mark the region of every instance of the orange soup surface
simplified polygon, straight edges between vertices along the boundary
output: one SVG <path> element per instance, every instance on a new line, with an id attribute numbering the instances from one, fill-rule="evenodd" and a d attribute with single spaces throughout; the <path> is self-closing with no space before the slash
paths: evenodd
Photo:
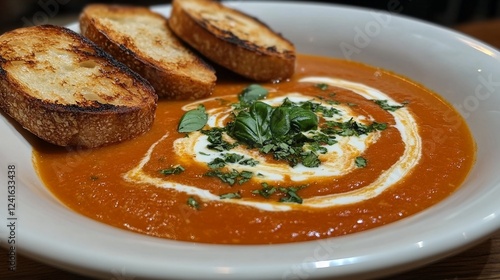
<path id="1" fill-rule="evenodd" d="M 407 217 L 432 206 L 453 193 L 465 179 L 475 159 L 475 146 L 468 127 L 456 111 L 436 94 L 415 83 L 388 71 L 353 62 L 327 58 L 301 55 L 298 59 L 296 73 L 290 81 L 256 85 L 241 80 L 221 81 L 210 98 L 194 101 L 159 101 L 154 126 L 149 132 L 131 141 L 92 150 L 62 148 L 42 143 L 34 149 L 34 163 L 44 183 L 60 201 L 76 212 L 109 225 L 157 237 L 193 242 L 235 244 L 263 244 L 292 242 L 339 236 L 375 228 Z"/>

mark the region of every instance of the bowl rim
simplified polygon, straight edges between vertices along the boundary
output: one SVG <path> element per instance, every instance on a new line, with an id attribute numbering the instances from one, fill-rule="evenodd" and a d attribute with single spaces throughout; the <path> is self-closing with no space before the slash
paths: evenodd
<path id="1" fill-rule="evenodd" d="M 34 173 L 19 183 L 20 194 L 26 195 L 30 201 L 36 201 L 39 194 L 45 199 L 38 202 L 47 209 L 54 219 L 60 218 L 64 223 L 53 223 L 43 228 L 36 227 L 47 215 L 35 206 L 21 204 L 20 217 L 19 252 L 40 261 L 60 268 L 95 277 L 112 274 L 135 275 L 154 278 L 167 273 L 174 278 L 238 278 L 243 279 L 248 277 L 271 278 L 301 277 L 306 278 L 333 276 L 341 277 L 387 275 L 417 267 L 466 249 L 484 240 L 500 229 L 500 208 L 494 205 L 482 206 L 482 212 L 472 214 L 467 211 L 476 204 L 468 204 L 468 208 L 450 211 L 445 208 L 452 202 L 448 199 L 432 207 L 432 211 L 426 210 L 397 222 L 378 228 L 345 236 L 316 241 L 270 245 L 213 245 L 161 239 L 110 227 L 75 213 L 60 204 L 53 204 L 56 200 L 47 193 L 28 193 L 26 185 L 37 184 Z M 273 7 L 280 6 L 311 7 L 333 9 L 337 11 L 364 14 L 372 10 L 338 5 L 309 2 L 276 2 L 262 1 L 240 2 L 225 2 L 237 8 L 244 8 L 262 6 Z M 430 28 L 440 34 L 465 39 L 487 49 L 492 49 L 488 45 L 462 34 L 433 24 L 393 14 L 396 20 Z M 397 236 L 403 232 L 422 230 L 431 214 L 436 228 L 422 232 L 417 236 Z M 23 149 L 31 147 L 22 136 L 11 135 L 7 142 Z M 477 204 L 484 203 L 493 194 L 500 193 L 500 185 L 496 189 L 477 197 Z M 435 232 L 452 222 L 456 224 L 457 219 L 463 219 L 464 223 L 456 225 L 453 231 L 440 231 L 440 235 L 436 237 Z M 145 248 L 149 250 L 148 254 L 139 256 L 142 262 L 136 264 L 137 258 L 126 255 L 131 251 L 144 253 Z M 166 12 L 169 5 L 153 6 L 155 11 Z M 114 250 L 111 255 L 98 251 L 103 247 Z M 500 53 L 492 48 L 494 58 L 500 63 Z M 170 263 L 165 263 L 165 251 L 176 252 L 167 256 Z M 379 240 L 393 241 L 390 247 Z M 14 153 L 1 148 L 2 155 Z M 90 227 L 94 232 L 77 231 Z M 24 161 L 19 168 L 29 168 Z M 283 252 L 294 255 L 283 258 Z M 2 229 L 2 235 L 7 235 L 6 229 Z M 196 268 L 191 267 L 193 262 L 198 264 Z M 390 264 L 382 262 L 391 258 Z M 92 238 L 99 238 L 97 244 Z M 77 28 L 74 23 L 70 28 Z M 2 163 L 7 162 L 3 156 Z"/>

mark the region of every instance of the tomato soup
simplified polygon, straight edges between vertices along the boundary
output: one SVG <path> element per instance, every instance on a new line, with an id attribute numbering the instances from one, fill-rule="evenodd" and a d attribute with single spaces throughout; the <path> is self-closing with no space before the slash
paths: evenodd
<path id="1" fill-rule="evenodd" d="M 294 77 L 284 82 L 254 85 L 247 81 L 232 79 L 220 81 L 210 99 L 191 101 L 159 101 L 154 126 L 149 132 L 133 140 L 97 149 L 62 148 L 43 143 L 34 148 L 34 163 L 44 183 L 60 201 L 76 212 L 109 225 L 153 236 L 183 241 L 226 244 L 266 244 L 302 241 L 339 236 L 375 228 L 404 218 L 435 205 L 457 190 L 466 177 L 475 160 L 475 144 L 466 123 L 450 105 L 436 94 L 416 83 L 389 71 L 353 62 L 321 57 L 300 55 L 298 59 Z"/>

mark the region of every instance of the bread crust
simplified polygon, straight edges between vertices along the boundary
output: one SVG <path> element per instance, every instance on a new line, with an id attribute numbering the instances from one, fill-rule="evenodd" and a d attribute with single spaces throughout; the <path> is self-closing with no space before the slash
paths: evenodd
<path id="1" fill-rule="evenodd" d="M 214 89 L 216 80 L 215 72 L 212 67 L 207 64 L 184 45 L 169 29 L 166 18 L 144 7 L 113 5 L 94 4 L 86 6 L 80 16 L 80 28 L 83 35 L 87 37 L 113 56 L 141 75 L 153 85 L 158 96 L 170 99 L 198 99 L 210 95 Z M 143 32 L 140 37 L 128 34 L 125 28 L 119 28 L 113 27 L 108 19 L 131 22 L 141 17 L 145 17 L 163 26 L 151 26 L 151 28 L 164 28 L 162 36 L 158 36 L 152 32 Z M 148 40 L 152 42 L 150 48 L 163 48 L 163 52 L 170 52 L 174 50 L 183 53 L 178 57 L 168 58 L 168 62 L 152 55 L 146 48 L 139 47 L 138 40 Z"/>
<path id="2" fill-rule="evenodd" d="M 258 81 L 270 81 L 283 80 L 292 76 L 295 69 L 295 49 L 292 43 L 273 31 L 265 24 L 254 18 L 236 10 L 228 8 L 217 2 L 208 0 L 174 0 L 172 4 L 172 11 L 169 20 L 170 28 L 182 39 L 212 61 L 247 78 Z M 250 30 L 241 30 L 249 27 L 245 25 L 252 25 Z M 215 20 L 213 17 L 221 17 Z M 220 24 L 225 21 L 229 23 Z"/>
<path id="3" fill-rule="evenodd" d="M 150 129 L 154 120 L 157 98 L 151 85 L 141 77 L 108 55 L 90 41 L 70 30 L 62 27 L 46 25 L 18 29 L 4 34 L 0 38 L 0 108 L 18 122 L 26 129 L 45 141 L 61 146 L 76 146 L 86 148 L 93 148 L 130 139 L 142 134 Z M 91 67 L 97 67 L 91 76 L 83 78 L 79 77 L 79 67 L 84 67 L 89 62 Z M 28 72 L 53 79 L 43 79 L 30 82 L 21 75 Z M 108 92 L 100 90 L 95 86 L 101 82 L 112 85 Z M 81 94 L 86 91 L 96 99 L 90 100 Z M 57 60 L 66 58 L 68 63 L 63 66 L 57 64 L 62 62 Z M 56 95 L 62 91 L 66 96 Z M 72 102 L 66 102 L 63 98 L 68 98 Z M 74 69 L 64 69 L 73 65 Z"/>

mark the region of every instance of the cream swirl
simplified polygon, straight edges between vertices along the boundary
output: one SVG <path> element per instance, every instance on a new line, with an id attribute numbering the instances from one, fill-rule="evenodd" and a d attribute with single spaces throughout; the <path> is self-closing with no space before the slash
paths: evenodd
<path id="1" fill-rule="evenodd" d="M 284 203 L 255 201 L 248 199 L 222 199 L 218 196 L 196 186 L 187 186 L 170 181 L 166 178 L 154 178 L 143 172 L 143 167 L 148 161 L 156 145 L 169 136 L 165 136 L 152 145 L 141 161 L 136 167 L 125 174 L 124 178 L 128 181 L 151 184 L 163 188 L 172 189 L 194 195 L 205 201 L 215 201 L 245 205 L 269 211 L 284 211 L 303 208 L 320 208 L 357 203 L 377 196 L 391 186 L 407 176 L 418 163 L 422 152 L 422 146 L 417 124 L 410 111 L 404 107 L 395 111 L 388 111 L 395 119 L 395 127 L 399 132 L 404 143 L 404 151 L 400 158 L 388 169 L 381 173 L 377 179 L 362 188 L 353 191 L 336 194 L 312 197 L 303 200 L 302 204 L 290 204 Z M 367 135 L 346 137 L 341 137 L 337 143 L 328 147 L 326 153 L 320 156 L 322 164 L 318 167 L 310 168 L 299 165 L 292 167 L 285 163 L 268 162 L 258 151 L 246 149 L 242 146 L 232 149 L 230 153 L 236 153 L 259 161 L 258 166 L 227 165 L 231 169 L 251 171 L 260 175 L 252 180 L 271 181 L 281 181 L 288 178 L 297 182 L 318 178 L 342 176 L 349 173 L 355 168 L 354 159 L 361 154 L 381 137 L 379 131 Z M 208 141 L 207 136 L 196 131 L 188 137 L 178 138 L 174 143 L 174 149 L 179 161 L 193 160 L 202 164 L 206 164 L 221 156 L 221 152 L 214 151 L 207 148 Z M 347 89 L 367 99 L 387 100 L 390 105 L 400 105 L 389 96 L 379 90 L 365 85 L 344 80 L 325 77 L 310 77 L 299 80 L 304 83 L 323 83 L 333 86 Z M 343 122 L 352 119 L 361 123 L 366 122 L 366 117 L 355 114 L 347 105 L 337 104 L 333 105 L 324 103 L 323 106 L 333 106 L 341 113 L 328 120 Z M 207 111 L 210 117 L 207 125 L 213 127 L 220 127 L 231 114 L 231 108 L 223 107 L 217 107 Z M 312 97 L 296 92 L 285 94 L 293 102 L 309 101 Z M 279 105 L 285 97 L 279 97 L 264 100 L 271 105 Z M 199 104 L 208 100 L 202 100 L 187 105 L 182 109 L 187 110 L 195 108 Z"/>

